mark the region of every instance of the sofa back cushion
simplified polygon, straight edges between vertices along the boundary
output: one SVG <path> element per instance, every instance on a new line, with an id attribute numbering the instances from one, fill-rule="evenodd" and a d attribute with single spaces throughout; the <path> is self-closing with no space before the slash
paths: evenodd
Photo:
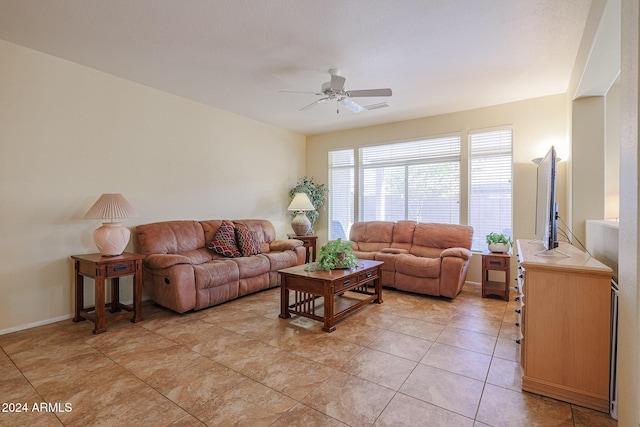
<path id="1" fill-rule="evenodd" d="M 415 228 L 413 241 L 413 245 L 410 252 L 416 255 L 421 256 L 434 257 L 439 255 L 443 249 L 455 247 L 460 247 L 470 249 L 471 247 L 473 232 L 473 228 L 469 226 L 450 224 L 418 223 Z"/>
<path id="2" fill-rule="evenodd" d="M 262 247 L 262 253 L 268 253 L 270 249 L 270 243 L 276 240 L 276 233 L 275 228 L 271 222 L 267 220 L 257 219 L 244 219 L 242 220 L 233 220 L 234 224 L 239 225 L 245 225 L 249 231 L 253 233 L 257 241 Z"/>
<path id="3" fill-rule="evenodd" d="M 410 250 L 412 244 L 416 225 L 416 221 L 406 220 L 401 220 L 396 222 L 393 231 L 393 235 L 392 240 L 391 247 L 395 249 L 401 249 Z"/>
<path id="4" fill-rule="evenodd" d="M 368 221 L 364 222 L 356 222 L 351 226 L 349 240 L 355 243 L 357 247 L 355 249 L 359 251 L 368 252 L 380 251 L 381 249 L 390 247 L 393 237 L 393 232 L 395 223 L 390 221 Z"/>
<path id="5" fill-rule="evenodd" d="M 198 221 L 182 220 L 172 221 L 159 222 L 136 226 L 136 232 L 138 247 L 138 252 L 144 255 L 155 254 L 175 254 L 194 251 L 204 247 L 205 243 L 205 238 L 202 225 Z"/>

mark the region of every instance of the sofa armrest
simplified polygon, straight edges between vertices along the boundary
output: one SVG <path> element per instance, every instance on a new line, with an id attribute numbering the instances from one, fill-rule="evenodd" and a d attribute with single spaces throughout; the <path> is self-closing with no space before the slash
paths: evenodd
<path id="1" fill-rule="evenodd" d="M 174 254 L 150 254 L 144 259 L 144 263 L 146 267 L 153 268 L 159 268 L 157 269 L 172 267 L 170 266 L 181 264 L 192 264 L 191 260 L 187 257 L 182 255 Z"/>
<path id="2" fill-rule="evenodd" d="M 470 259 L 472 255 L 471 251 L 465 248 L 453 247 L 455 248 L 448 248 L 443 250 L 441 254 L 441 258 L 448 257 L 457 257 L 466 260 Z"/>
<path id="3" fill-rule="evenodd" d="M 271 242 L 269 247 L 271 251 L 276 251 L 293 250 L 297 247 L 301 246 L 305 243 L 303 241 L 295 239 L 289 239 L 285 240 L 275 240 Z"/>

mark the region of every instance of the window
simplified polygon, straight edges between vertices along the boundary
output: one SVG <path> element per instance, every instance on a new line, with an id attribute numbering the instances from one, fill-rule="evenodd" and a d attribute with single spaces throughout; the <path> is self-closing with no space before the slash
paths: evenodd
<path id="1" fill-rule="evenodd" d="M 512 129 L 502 129 L 493 131 L 469 132 L 470 161 L 469 216 L 469 223 L 474 229 L 472 249 L 480 251 L 486 249 L 485 236 L 491 232 L 503 233 L 511 236 L 512 218 Z"/>
<path id="2" fill-rule="evenodd" d="M 422 140 L 363 147 L 359 151 L 360 186 L 359 209 L 359 217 L 361 221 L 381 220 L 394 221 L 408 219 L 422 222 L 459 223 L 460 215 L 460 135 L 456 135 Z"/>
<path id="3" fill-rule="evenodd" d="M 328 172 L 329 188 L 328 199 L 329 239 L 331 240 L 339 238 L 348 239 L 350 228 L 354 221 L 354 169 L 355 165 L 354 158 L 354 149 L 343 149 L 328 152 Z"/>

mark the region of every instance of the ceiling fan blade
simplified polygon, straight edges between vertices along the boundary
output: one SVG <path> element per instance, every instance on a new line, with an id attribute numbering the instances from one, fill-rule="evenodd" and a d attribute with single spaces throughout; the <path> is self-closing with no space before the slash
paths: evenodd
<path id="1" fill-rule="evenodd" d="M 317 100 L 301 108 L 299 111 L 304 111 L 309 109 L 315 106 L 316 105 L 326 101 L 330 98 L 326 97 Z"/>
<path id="2" fill-rule="evenodd" d="M 279 90 L 278 93 L 293 93 L 306 94 L 323 95 L 322 93 L 307 91 L 299 91 L 283 90 Z"/>
<path id="3" fill-rule="evenodd" d="M 369 110 L 373 110 L 387 107 L 389 106 L 387 102 L 380 102 L 382 103 L 378 103 L 364 106 L 365 109 L 371 111 Z"/>
<path id="4" fill-rule="evenodd" d="M 331 78 L 330 87 L 331 91 L 333 91 L 338 92 L 343 90 L 346 79 L 343 77 L 331 74 Z"/>
<path id="5" fill-rule="evenodd" d="M 366 97 L 387 96 L 391 96 L 393 91 L 389 88 L 385 88 L 383 89 L 379 89 L 357 90 L 347 91 L 347 95 L 351 97 Z"/>
<path id="6" fill-rule="evenodd" d="M 366 108 L 347 97 L 345 97 L 340 99 L 339 100 L 338 102 L 354 113 L 358 113 L 364 111 L 366 111 Z"/>

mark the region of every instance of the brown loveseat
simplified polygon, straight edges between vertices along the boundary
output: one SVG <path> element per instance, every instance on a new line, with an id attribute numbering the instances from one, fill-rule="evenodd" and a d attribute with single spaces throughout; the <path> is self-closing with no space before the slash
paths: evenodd
<path id="1" fill-rule="evenodd" d="M 384 262 L 382 269 L 382 285 L 401 290 L 436 296 L 455 298 L 464 285 L 467 270 L 472 254 L 470 250 L 472 241 L 473 227 L 450 224 L 420 223 L 413 221 L 372 221 L 355 223 L 351 228 L 349 240 L 353 242 L 354 252 L 358 258 L 379 260 Z"/>
<path id="2" fill-rule="evenodd" d="M 277 240 L 274 226 L 268 220 L 238 220 L 225 222 L 232 224 L 232 230 L 242 226 L 251 233 L 261 253 L 248 256 L 226 257 L 206 248 L 223 224 L 223 220 L 192 221 L 187 220 L 160 222 L 136 226 L 138 252 L 146 256 L 143 262 L 143 287 L 152 300 L 161 305 L 180 313 L 192 310 L 198 310 L 221 303 L 248 294 L 280 285 L 278 270 L 305 263 L 305 248 L 300 240 Z"/>

